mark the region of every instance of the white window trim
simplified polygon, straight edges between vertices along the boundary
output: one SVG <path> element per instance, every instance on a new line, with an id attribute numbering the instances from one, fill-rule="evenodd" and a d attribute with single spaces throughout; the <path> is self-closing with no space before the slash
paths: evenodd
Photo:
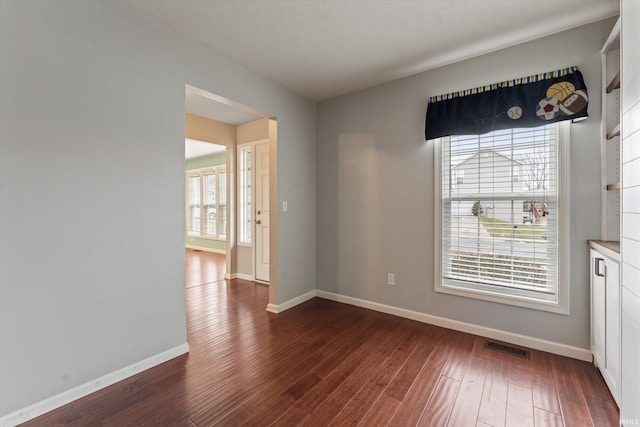
<path id="1" fill-rule="evenodd" d="M 517 296 L 501 294 L 494 291 L 472 290 L 468 288 L 461 289 L 443 285 L 441 281 L 442 268 L 441 261 L 442 236 L 439 230 L 442 230 L 441 219 L 441 190 L 441 145 L 443 141 L 439 138 L 434 140 L 434 228 L 435 232 L 434 245 L 434 288 L 435 292 L 461 296 L 504 304 L 569 315 L 570 311 L 570 180 L 570 121 L 559 122 L 557 152 L 559 165 L 558 176 L 558 206 L 559 210 L 558 225 L 558 277 L 557 300 L 552 302 Z"/>
<path id="2" fill-rule="evenodd" d="M 254 210 L 255 202 L 255 178 L 254 174 L 255 166 L 254 164 L 255 160 L 255 145 L 260 142 L 265 140 L 240 144 L 239 143 L 236 150 L 238 178 L 238 199 L 237 222 L 239 226 L 241 224 L 242 212 L 243 207 L 240 198 L 240 193 L 242 190 L 240 187 L 240 174 L 242 173 L 241 154 L 240 156 L 241 150 L 250 147 L 252 154 L 252 163 L 251 186 L 252 190 L 251 195 L 251 209 Z M 244 247 L 253 247 L 253 231 L 252 233 L 252 237 L 250 241 L 242 241 L 240 237 L 240 229 L 238 229 L 238 233 L 237 246 Z M 252 215 L 252 227 L 254 221 Z"/>
<path id="3" fill-rule="evenodd" d="M 255 147 L 262 144 L 269 143 L 269 139 L 262 139 L 237 145 L 237 166 L 238 174 L 240 174 L 241 166 L 241 161 L 240 150 L 247 147 L 251 147 L 252 151 L 252 170 L 251 179 L 252 191 L 251 195 L 252 223 L 252 240 L 249 242 L 241 242 L 239 236 L 239 229 L 238 232 L 238 239 L 237 246 L 254 248 L 255 222 L 255 210 L 256 196 L 255 191 L 256 187 L 255 166 Z M 239 201 L 238 203 L 237 216 L 237 221 L 240 225 L 241 211 L 242 207 Z M 238 187 L 238 194 L 241 190 Z"/>
<path id="4" fill-rule="evenodd" d="M 206 174 L 212 172 L 216 174 L 216 186 L 219 186 L 219 173 L 226 173 L 226 165 L 220 165 L 218 166 L 206 167 L 202 168 L 187 170 L 185 174 L 186 176 L 187 194 L 189 190 L 189 177 L 200 177 L 200 200 L 201 218 L 203 218 L 203 196 L 202 192 L 204 187 L 202 177 Z M 190 231 L 189 200 L 186 200 L 186 207 L 187 235 L 192 238 L 207 240 L 227 242 L 227 236 L 221 237 L 218 235 L 210 235 L 202 233 L 204 222 L 201 220 L 200 228 L 200 232 L 196 234 Z M 216 193 L 216 212 L 220 213 L 220 206 L 228 206 L 228 203 L 220 205 L 219 195 L 222 190 L 226 192 L 226 188 L 222 189 L 218 188 L 218 193 Z M 218 222 L 216 222 L 216 229 L 218 226 Z"/>

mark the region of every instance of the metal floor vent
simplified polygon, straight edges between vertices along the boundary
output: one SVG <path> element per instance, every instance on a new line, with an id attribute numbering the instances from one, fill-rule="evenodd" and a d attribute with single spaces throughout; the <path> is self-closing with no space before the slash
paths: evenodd
<path id="1" fill-rule="evenodd" d="M 505 353 L 518 357 L 529 360 L 530 358 L 530 353 L 528 350 L 524 350 L 513 347 L 506 345 L 488 341 L 485 341 L 484 347 L 488 349 Z"/>

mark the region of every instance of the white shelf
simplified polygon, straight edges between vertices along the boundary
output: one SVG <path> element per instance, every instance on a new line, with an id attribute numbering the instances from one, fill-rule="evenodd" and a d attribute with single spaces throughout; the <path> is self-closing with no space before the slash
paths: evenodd
<path id="1" fill-rule="evenodd" d="M 620 84 L 621 80 L 620 63 L 620 20 L 618 20 L 603 46 L 601 51 L 602 71 L 601 93 L 602 97 L 601 167 L 601 238 L 607 240 L 619 240 L 620 236 L 620 169 Z"/>
<path id="2" fill-rule="evenodd" d="M 606 186 L 607 190 L 620 190 L 621 188 L 621 184 L 618 180 L 618 182 L 611 183 Z"/>
<path id="3" fill-rule="evenodd" d="M 614 91 L 615 90 L 620 88 L 621 76 L 620 71 L 618 71 L 611 80 L 609 84 L 607 85 L 606 89 L 606 93 L 610 93 Z"/>
<path id="4" fill-rule="evenodd" d="M 620 124 L 618 124 L 609 132 L 607 133 L 606 138 L 608 140 L 610 140 L 620 135 Z"/>

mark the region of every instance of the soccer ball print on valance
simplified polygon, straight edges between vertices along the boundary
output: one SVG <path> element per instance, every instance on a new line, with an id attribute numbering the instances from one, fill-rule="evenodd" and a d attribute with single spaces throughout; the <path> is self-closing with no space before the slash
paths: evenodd
<path id="1" fill-rule="evenodd" d="M 429 139 L 451 135 L 478 135 L 501 129 L 535 127 L 563 120 L 587 117 L 588 94 L 581 72 L 575 67 L 536 75 L 430 98 L 426 114 L 425 137 Z"/>

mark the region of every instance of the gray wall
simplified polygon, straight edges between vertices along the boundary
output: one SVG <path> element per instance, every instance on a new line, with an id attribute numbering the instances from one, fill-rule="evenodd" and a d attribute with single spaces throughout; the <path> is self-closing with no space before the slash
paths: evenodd
<path id="1" fill-rule="evenodd" d="M 317 127 L 318 289 L 451 319 L 548 340 L 585 349 L 589 348 L 589 289 L 587 239 L 599 236 L 600 212 L 599 168 L 600 98 L 600 49 L 615 20 L 607 20 L 458 63 L 324 102 L 318 105 Z M 567 316 L 437 293 L 433 289 L 434 214 L 433 145 L 424 141 L 424 121 L 427 97 L 566 67 L 572 65 L 579 66 L 590 89 L 589 120 L 571 126 L 571 314 Z M 396 273 L 396 287 L 386 286 L 387 272 Z"/>
<path id="2" fill-rule="evenodd" d="M 237 253 L 237 273 L 249 276 L 253 276 L 253 267 L 252 248 L 249 246 L 238 246 Z"/>
<path id="3" fill-rule="evenodd" d="M 279 124 L 278 195 L 289 202 L 289 212 L 280 216 L 278 232 L 280 271 L 276 304 L 315 288 L 315 106 L 272 82 L 169 31 L 149 23 L 116 2 L 39 1 L 1 1 L 0 6 L 0 196 L 0 417 L 149 357 L 186 343 L 184 231 L 184 184 L 185 84 L 190 84 L 276 116 Z"/>

